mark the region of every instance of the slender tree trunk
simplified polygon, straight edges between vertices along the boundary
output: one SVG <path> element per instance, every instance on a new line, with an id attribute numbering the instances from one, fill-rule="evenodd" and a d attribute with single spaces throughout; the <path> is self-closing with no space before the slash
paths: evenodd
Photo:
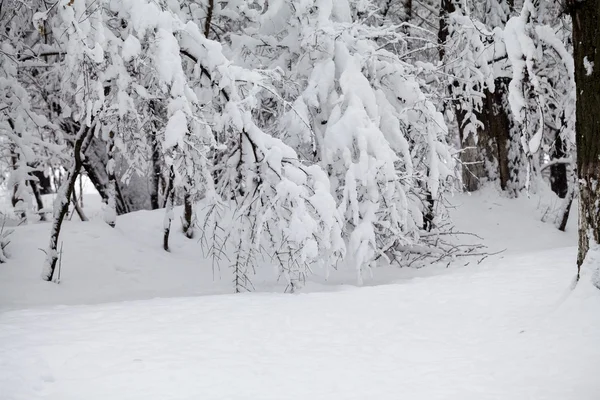
<path id="1" fill-rule="evenodd" d="M 186 188 L 184 195 L 184 211 L 182 227 L 184 233 L 186 237 L 190 238 L 190 239 L 194 237 L 194 222 L 193 197 L 188 188 Z"/>
<path id="2" fill-rule="evenodd" d="M 162 174 L 161 165 L 161 157 L 160 149 L 156 135 L 156 130 L 152 129 L 150 133 L 150 137 L 152 156 L 151 158 L 152 162 L 152 166 L 151 187 L 150 191 L 151 207 L 154 210 L 160 208 L 159 193 L 160 179 Z"/>
<path id="3" fill-rule="evenodd" d="M 550 166 L 550 178 L 551 188 L 560 198 L 564 198 L 568 195 L 569 187 L 567 172 L 567 164 L 563 163 L 559 163 Z M 557 130 L 555 136 L 554 147 L 552 155 L 552 159 L 560 159 L 567 156 L 565 141 L 561 138 L 559 129 Z"/>
<path id="4" fill-rule="evenodd" d="M 568 187 L 567 193 L 563 201 L 563 205 L 560 213 L 561 219 L 557 226 L 559 230 L 565 232 L 570 212 L 575 195 L 577 188 L 577 184 L 576 171 L 571 171 L 571 183 Z M 574 170 L 577 168 L 573 168 Z"/>
<path id="5" fill-rule="evenodd" d="M 600 0 L 589 0 L 581 1 L 569 0 L 572 13 L 573 35 L 577 105 L 576 116 L 577 162 L 579 184 L 579 248 L 577 261 L 579 270 L 585 259 L 591 242 L 600 243 L 600 88 Z"/>
<path id="6" fill-rule="evenodd" d="M 439 19 L 438 43 L 439 45 L 439 57 L 443 62 L 445 55 L 445 49 L 444 45 L 446 44 L 449 34 L 448 20 L 448 15 L 456 10 L 453 0 L 441 0 L 440 6 Z"/>
<path id="7" fill-rule="evenodd" d="M 23 183 L 21 178 L 19 181 L 14 181 L 12 190 L 11 201 L 12 206 L 15 210 L 20 216 L 23 222 L 27 220 L 27 216 L 24 205 L 25 201 L 22 196 L 22 187 Z M 20 168 L 19 165 L 19 156 L 16 149 L 16 145 L 10 145 L 10 154 L 11 164 L 13 171 L 16 171 Z M 13 125 L 9 119 L 9 123 L 11 123 L 11 128 Z M 19 173 L 15 172 L 15 177 Z"/>
<path id="8" fill-rule="evenodd" d="M 49 247 L 46 253 L 46 259 L 42 275 L 42 279 L 46 281 L 51 281 L 55 270 L 58 259 L 58 243 L 63 221 L 68 211 L 70 200 L 74 191 L 76 180 L 82 165 L 82 148 L 92 129 L 89 128 L 82 124 L 76 137 L 74 145 L 74 162 L 58 192 L 54 208 Z"/>
<path id="9" fill-rule="evenodd" d="M 43 201 L 38 184 L 34 181 L 30 181 L 31 189 L 32 187 L 32 192 L 36 201 L 37 208 L 40 220 L 41 221 L 46 221 L 46 216 L 44 212 L 43 213 L 44 204 L 43 206 Z"/>
<path id="10" fill-rule="evenodd" d="M 106 206 L 104 210 L 104 221 L 110 226 L 114 228 L 116 224 L 116 218 L 117 214 L 116 209 L 116 182 L 115 171 L 114 148 L 114 132 L 110 130 L 107 145 L 107 152 L 108 160 L 106 169 L 108 177 Z"/>
<path id="11" fill-rule="evenodd" d="M 211 24 L 214 10 L 214 0 L 208 0 L 207 9 L 207 16 L 205 22 L 204 31 L 205 37 L 207 37 L 208 38 L 210 31 Z"/>
<path id="12" fill-rule="evenodd" d="M 84 203 L 83 196 L 84 198 L 83 189 L 83 176 L 80 170 L 79 177 L 79 195 L 80 207 L 83 208 L 84 208 Z"/>
<path id="13" fill-rule="evenodd" d="M 172 220 L 173 220 L 173 212 L 175 196 L 175 186 L 174 188 L 175 174 L 174 167 L 170 165 L 169 174 L 169 180 L 167 189 L 165 195 L 165 202 L 166 200 L 165 209 L 164 229 L 163 242 L 163 249 L 168 252 L 169 251 L 169 238 Z"/>
<path id="14" fill-rule="evenodd" d="M 73 203 L 75 212 L 77 213 L 81 221 L 85 222 L 89 221 L 79 203 L 76 195 L 76 191 L 75 189 L 73 190 L 72 203 Z"/>
<path id="15" fill-rule="evenodd" d="M 405 16 L 405 21 L 408 22 L 412 19 L 413 13 L 413 1 L 411 0 L 404 0 L 404 6 Z"/>

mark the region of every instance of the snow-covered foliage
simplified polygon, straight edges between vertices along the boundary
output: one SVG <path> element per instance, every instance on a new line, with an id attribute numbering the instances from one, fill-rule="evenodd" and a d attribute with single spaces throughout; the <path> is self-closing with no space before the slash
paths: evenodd
<path id="1" fill-rule="evenodd" d="M 524 186 L 528 187 L 540 177 L 539 163 L 555 139 L 557 130 L 566 142 L 573 143 L 568 137 L 574 130 L 574 90 L 572 57 L 567 49 L 562 20 L 558 17 L 557 8 L 543 2 L 524 1 L 520 11 L 516 11 L 512 1 L 488 0 L 473 3 L 471 8 L 468 2 L 454 2 L 450 8 L 451 13 L 445 19 L 448 32 L 444 47 L 443 63 L 451 99 L 459 125 L 461 137 L 466 146 L 476 144 L 479 159 L 473 163 L 484 163 L 485 177 L 494 180 L 500 175 L 509 173 L 510 177 L 504 177 L 504 188 L 515 194 Z M 492 137 L 493 143 L 489 144 L 489 135 L 499 135 L 496 131 L 498 120 L 489 120 L 489 115 L 504 114 L 508 119 L 503 128 L 507 133 L 499 137 Z M 502 161 L 509 167 L 502 171 Z M 475 140 L 468 140 L 471 135 Z"/>
<path id="2" fill-rule="evenodd" d="M 59 229 L 72 201 L 74 176 L 84 171 L 104 199 L 104 220 L 114 228 L 119 214 L 144 207 L 165 208 L 163 247 L 168 250 L 176 206 L 183 203 L 182 231 L 190 239 L 198 233 L 206 250 L 235 269 L 235 291 L 251 289 L 251 274 L 268 258 L 288 282 L 290 291 L 297 290 L 312 267 L 342 264 L 354 268 L 359 282 L 381 260 L 407 265 L 428 255 L 438 258 L 453 253 L 439 237 L 450 232 L 443 199 L 455 186 L 455 156 L 465 149 L 453 149 L 455 120 L 459 123 L 460 148 L 471 143 L 486 162 L 488 179 L 503 174 L 499 152 L 513 176 L 539 174 L 541 153 L 547 154 L 558 136 L 571 148 L 574 119 L 573 63 L 568 52 L 568 38 L 528 0 L 518 13 L 508 0 L 487 0 L 482 2 L 444 1 L 453 11 L 436 15 L 434 1 L 392 3 L 386 0 L 274 0 L 185 2 L 181 0 L 59 0 L 55 2 L 6 0 L 10 7 L 1 9 L 0 27 L 6 36 L 0 54 L 0 144 L 2 151 L 2 176 L 12 194 L 14 212 L 25 218 L 36 200 L 38 212 L 43 207 L 35 174 L 59 172 L 62 180 L 54 184 L 57 193 L 49 259 L 56 261 Z M 506 137 L 489 139 L 489 112 L 504 114 Z M 439 47 L 436 16 L 442 18 L 448 34 Z M 236 257 L 225 260 L 221 251 L 232 248 Z"/>
<path id="3" fill-rule="evenodd" d="M 544 15 L 537 1 L 525 0 L 520 15 L 511 18 L 507 23 L 503 33 L 503 39 L 506 49 L 506 53 L 511 65 L 512 77 L 509 87 L 509 102 L 516 122 L 521 129 L 523 150 L 530 160 L 528 164 L 528 183 L 531 179 L 530 175 L 537 172 L 539 168 L 539 157 L 532 157 L 541 151 L 547 124 L 559 131 L 567 143 L 574 143 L 575 94 L 574 67 L 573 58 L 553 26 L 546 24 L 543 19 Z"/>
<path id="4" fill-rule="evenodd" d="M 328 174 L 338 211 L 344 219 L 343 234 L 347 243 L 347 261 L 355 266 L 360 280 L 364 269 L 371 266 L 382 256 L 391 255 L 400 260 L 402 251 L 420 242 L 420 233 L 425 226 L 436 226 L 438 215 L 427 221 L 437 212 L 443 213 L 442 208 L 426 199 L 436 199 L 449 188 L 448 179 L 453 176 L 454 165 L 447 142 L 447 129 L 442 115 L 429 98 L 426 84 L 418 77 L 419 69 L 401 60 L 398 55 L 385 49 L 382 44 L 403 40 L 404 33 L 395 26 L 368 25 L 361 17 L 373 11 L 373 4 L 366 1 L 319 1 L 270 2 L 261 15 L 241 34 L 232 39 L 238 59 L 250 66 L 265 66 L 283 71 L 281 95 L 273 98 L 284 106 L 275 134 L 291 145 L 308 160 L 322 166 Z M 268 52 L 261 49 L 266 45 L 273 46 Z"/>
<path id="5" fill-rule="evenodd" d="M 56 156 L 60 151 L 60 147 L 45 142 L 39 139 L 43 134 L 48 134 L 47 129 L 52 126 L 45 116 L 38 114 L 33 104 L 25 82 L 20 77 L 24 74 L 19 71 L 20 65 L 17 58 L 17 54 L 24 51 L 26 44 L 19 39 L 25 35 L 20 17 L 30 14 L 24 4 L 15 4 L 13 11 L 18 18 L 0 18 L 0 31 L 6 34 L 7 40 L 3 39 L 0 45 L 0 150 L 2 157 L 1 173 L 3 177 L 8 176 L 7 189 L 11 192 L 12 202 L 15 212 L 25 218 L 32 202 L 32 191 L 35 191 L 37 178 L 31 172 L 44 170 L 52 156 Z"/>
<path id="6" fill-rule="evenodd" d="M 494 92 L 496 74 L 494 60 L 502 55 L 504 49 L 497 44 L 496 33 L 488 29 L 485 24 L 472 19 L 458 6 L 456 10 L 448 16 L 448 38 L 445 44 L 446 49 L 444 61 L 445 71 L 451 78 L 449 83 L 452 101 L 456 104 L 463 114 L 461 123 L 464 137 L 477 134 L 478 129 L 482 129 L 482 122 L 480 116 L 483 106 L 485 89 Z"/>

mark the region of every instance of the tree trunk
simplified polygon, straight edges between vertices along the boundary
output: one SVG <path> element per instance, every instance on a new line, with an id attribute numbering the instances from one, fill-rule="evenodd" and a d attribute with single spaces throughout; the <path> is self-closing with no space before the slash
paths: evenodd
<path id="1" fill-rule="evenodd" d="M 500 182 L 501 189 L 505 191 L 509 189 L 509 181 L 511 180 L 509 164 L 509 152 L 511 136 L 510 134 L 511 122 L 505 104 L 505 100 L 508 95 L 508 85 L 505 79 L 500 78 L 495 81 L 495 90 L 493 93 L 488 90 L 485 91 L 485 99 L 483 107 L 482 119 L 487 135 L 489 141 L 489 145 L 487 149 L 488 155 L 488 159 L 493 160 L 497 167 L 497 171 L 489 171 L 488 176 L 496 174 Z"/>
<path id="2" fill-rule="evenodd" d="M 167 189 L 165 195 L 166 204 L 165 205 L 164 233 L 163 238 L 163 249 L 168 252 L 169 251 L 169 238 L 171 225 L 173 218 L 173 211 L 175 196 L 175 176 L 174 167 L 170 165 L 169 176 L 169 180 Z"/>
<path id="3" fill-rule="evenodd" d="M 189 190 L 186 187 L 184 195 L 184 213 L 182 227 L 184 233 L 186 237 L 190 238 L 190 239 L 194 237 L 194 228 L 195 220 L 194 222 L 193 201 L 193 197 Z"/>
<path id="4" fill-rule="evenodd" d="M 575 191 L 577 186 L 577 182 L 573 182 L 568 188 L 568 190 L 564 200 L 563 201 L 563 206 L 561 207 L 561 211 L 559 215 L 561 219 L 557 226 L 559 230 L 565 232 L 571 208 L 575 195 Z M 573 171 L 572 175 L 576 174 Z"/>
<path id="5" fill-rule="evenodd" d="M 552 191 L 556 193 L 559 198 L 564 198 L 568 195 L 569 188 L 567 170 L 567 164 L 563 163 L 559 163 L 550 166 L 550 182 Z M 552 158 L 556 160 L 567 157 L 565 142 L 560 135 L 560 131 L 558 129 L 555 136 L 554 147 L 552 154 Z"/>
<path id="6" fill-rule="evenodd" d="M 411 0 L 405 0 L 404 3 L 405 21 L 408 22 L 412 19 L 413 13 L 413 1 Z"/>
<path id="7" fill-rule="evenodd" d="M 44 206 L 43 205 L 43 200 L 41 196 L 40 191 L 38 184 L 34 181 L 30 181 L 32 192 L 36 201 L 36 203 L 40 220 L 41 221 L 46 221 L 46 216 L 44 212 L 43 211 Z"/>
<path id="8" fill-rule="evenodd" d="M 447 19 L 449 14 L 450 14 L 456 10 L 453 0 L 441 0 L 439 16 L 439 28 L 438 35 L 439 53 L 439 57 L 443 62 L 445 55 L 445 48 L 444 46 L 447 41 L 449 34 L 449 30 L 448 23 Z"/>
<path id="9" fill-rule="evenodd" d="M 15 210 L 20 216 L 24 223 L 27 219 L 27 215 L 25 211 L 25 200 L 22 195 L 24 190 L 22 186 L 24 182 L 20 178 L 20 181 L 13 181 L 13 187 L 11 197 L 11 202 L 12 206 Z M 20 168 L 19 163 L 19 156 L 16 149 L 16 146 L 11 144 L 10 147 L 10 156 L 12 168 L 16 177 L 18 174 L 17 170 Z"/>
<path id="10" fill-rule="evenodd" d="M 72 195 L 74 191 L 76 180 L 82 165 L 82 148 L 92 129 L 82 124 L 76 137 L 74 145 L 74 161 L 72 166 L 68 173 L 66 178 L 57 193 L 57 200 L 54 207 L 53 217 L 54 217 L 51 229 L 50 241 L 48 249 L 46 252 L 46 259 L 42 277 L 45 281 L 51 281 L 55 270 L 58 259 L 58 242 L 62 224 L 67 213 Z"/>
<path id="11" fill-rule="evenodd" d="M 479 148 L 479 144 L 482 140 L 482 138 L 476 139 L 473 133 L 464 133 L 464 112 L 461 110 L 456 110 L 456 116 L 459 132 L 459 138 L 462 149 L 460 155 L 462 174 L 462 179 L 463 187 L 466 191 L 471 192 L 478 190 L 480 188 L 481 178 L 485 175 L 483 161 Z"/>
<path id="12" fill-rule="evenodd" d="M 72 204 L 73 202 L 75 212 L 77 213 L 81 221 L 86 222 L 90 220 L 86 217 L 86 216 L 83 210 L 80 206 L 80 204 L 76 195 L 76 191 L 74 188 L 72 198 Z"/>
<path id="13" fill-rule="evenodd" d="M 92 137 L 84 151 L 85 157 L 81 163 L 89 179 L 104 201 L 106 202 L 109 196 L 108 191 L 108 185 L 109 179 L 107 171 L 108 157 L 105 150 L 104 142 L 94 137 Z M 115 181 L 115 208 L 118 215 L 124 214 L 130 211 L 125 200 L 122 195 Z"/>
<path id="14" fill-rule="evenodd" d="M 160 149 L 157 138 L 155 129 L 151 129 L 150 137 L 152 156 L 151 158 L 152 162 L 151 186 L 150 191 L 151 208 L 154 210 L 160 208 L 159 192 L 160 180 L 162 174 L 161 167 L 161 156 Z"/>
<path id="15" fill-rule="evenodd" d="M 104 210 L 104 221 L 110 226 L 114 228 L 116 224 L 116 182 L 115 171 L 114 148 L 114 132 L 110 130 L 107 146 L 107 154 L 108 160 L 106 169 L 108 180 L 106 194 L 107 195 L 106 202 L 106 206 Z"/>
<path id="16" fill-rule="evenodd" d="M 41 195 L 45 195 L 50 194 L 53 192 L 52 187 L 50 176 L 49 176 L 43 171 L 37 170 L 35 170 L 30 173 L 37 178 L 39 190 Z"/>
<path id="17" fill-rule="evenodd" d="M 214 0 L 208 0 L 205 24 L 204 29 L 204 34 L 207 39 L 208 37 L 210 32 L 211 24 L 212 19 L 214 10 Z"/>
<path id="18" fill-rule="evenodd" d="M 576 116 L 577 162 L 579 184 L 579 248 L 577 262 L 579 271 L 589 250 L 590 242 L 600 243 L 600 88 L 600 1 L 596 0 L 577 1 L 569 0 L 573 22 L 573 35 L 577 105 Z"/>

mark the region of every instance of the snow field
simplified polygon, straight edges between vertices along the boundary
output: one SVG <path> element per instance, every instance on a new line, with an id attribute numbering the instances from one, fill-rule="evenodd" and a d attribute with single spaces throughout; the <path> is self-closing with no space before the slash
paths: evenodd
<path id="1" fill-rule="evenodd" d="M 477 264 L 474 260 L 459 259 L 449 268 L 434 266 L 418 270 L 384 267 L 375 271 L 373 279 L 365 279 L 365 287 L 355 287 L 353 270 L 333 270 L 328 282 L 318 270 L 299 295 L 281 294 L 286 284 L 265 273 L 254 278 L 258 293 L 210 296 L 232 291 L 227 268 L 214 274 L 195 241 L 186 240 L 177 228 L 174 232 L 172 254 L 160 250 L 161 212 L 140 212 L 120 217 L 114 230 L 97 219 L 88 223 L 72 222 L 65 224 L 63 274 L 59 286 L 40 281 L 39 274 L 43 253 L 35 250 L 47 241 L 47 225 L 17 227 L 10 261 L 0 267 L 0 400 L 210 399 L 456 399 L 465 400 L 506 399 L 595 400 L 600 390 L 600 346 L 600 293 L 590 285 L 586 274 L 571 292 L 575 269 L 575 232 L 572 225 L 564 234 L 532 217 L 540 206 L 539 198 L 511 200 L 497 197 L 492 190 L 475 195 L 452 198 L 458 229 L 481 234 L 492 251 L 507 247 L 507 251 Z"/>

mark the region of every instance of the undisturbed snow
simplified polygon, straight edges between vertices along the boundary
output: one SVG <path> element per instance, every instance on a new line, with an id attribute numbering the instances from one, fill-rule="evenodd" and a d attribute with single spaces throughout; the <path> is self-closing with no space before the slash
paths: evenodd
<path id="1" fill-rule="evenodd" d="M 40 255 L 34 250 L 45 245 L 45 225 L 17 228 L 9 263 L 0 266 L 0 373 L 0 400 L 67 399 L 399 399 L 516 399 L 596 400 L 600 391 L 600 292 L 590 285 L 585 275 L 572 292 L 576 234 L 556 232 L 551 225 L 538 222 L 532 215 L 536 200 L 506 200 L 485 193 L 453 200 L 463 205 L 455 211 L 459 227 L 485 236 L 491 249 L 508 248 L 502 255 L 488 258 L 481 264 L 462 262 L 447 269 L 426 268 L 416 272 L 381 269 L 365 288 L 332 283 L 348 282 L 342 270 L 327 283 L 316 276 L 307 286 L 306 293 L 291 295 L 270 292 L 236 295 L 177 297 L 225 291 L 229 282 L 213 281 L 210 265 L 200 265 L 200 253 L 190 261 L 195 250 L 180 237 L 171 255 L 155 250 L 148 233 L 161 222 L 157 213 L 141 213 L 119 218 L 116 233 L 96 222 L 67 224 L 65 240 L 73 243 L 64 259 L 63 282 L 58 286 L 39 282 Z M 260 290 L 280 290 L 284 286 L 264 282 Z"/>

